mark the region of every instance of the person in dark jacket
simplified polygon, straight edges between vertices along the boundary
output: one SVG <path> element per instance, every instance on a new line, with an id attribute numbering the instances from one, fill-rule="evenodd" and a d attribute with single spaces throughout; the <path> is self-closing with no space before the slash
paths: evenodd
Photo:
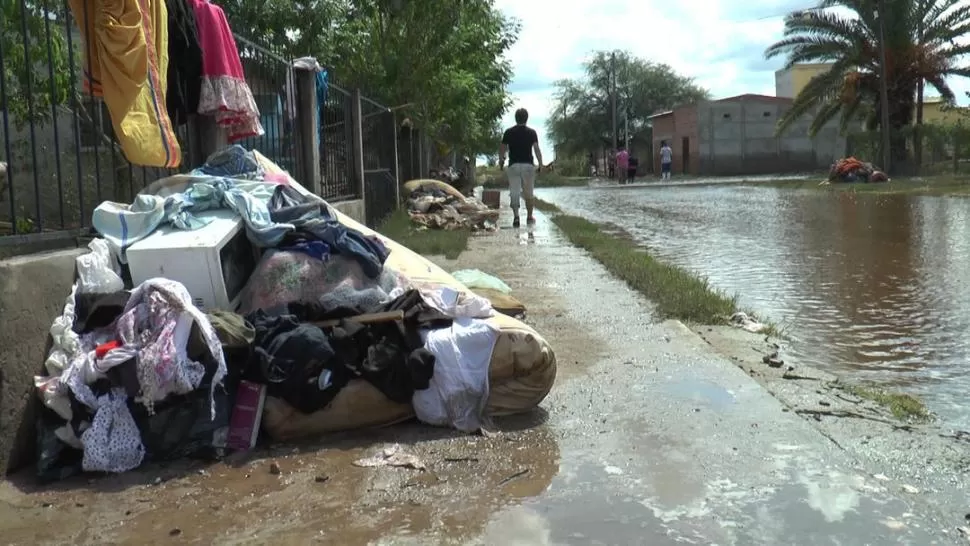
<path id="1" fill-rule="evenodd" d="M 627 179 L 627 183 L 634 183 L 637 172 L 638 166 L 638 160 L 635 156 L 631 155 L 628 160 Z"/>

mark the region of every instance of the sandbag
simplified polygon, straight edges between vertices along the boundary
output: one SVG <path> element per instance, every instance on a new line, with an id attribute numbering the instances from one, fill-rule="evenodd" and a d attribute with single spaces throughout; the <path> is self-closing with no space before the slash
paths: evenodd
<path id="1" fill-rule="evenodd" d="M 496 416 L 518 413 L 533 409 L 548 395 L 555 381 L 557 370 L 555 354 L 546 340 L 526 324 L 508 315 L 498 313 L 487 320 L 500 330 L 493 352 L 489 369 L 490 391 L 485 411 L 487 415 Z M 317 436 L 326 433 L 389 425 L 413 418 L 414 412 L 410 404 L 395 404 L 370 384 L 357 379 L 346 386 L 327 407 L 310 414 L 303 414 L 283 401 L 272 397 L 267 398 L 263 419 L 263 429 L 274 441 L 286 441 Z M 377 235 L 391 253 L 384 264 L 416 288 L 437 288 L 445 286 L 467 293 L 473 292 L 438 266 L 396 242 L 379 234 L 336 210 L 336 218 L 344 225 L 368 235 Z M 279 171 L 278 167 L 257 154 L 267 172 Z M 291 185 L 306 195 L 311 195 L 307 190 L 291 179 Z M 447 185 L 438 181 L 419 180 L 407 183 L 430 183 Z"/>

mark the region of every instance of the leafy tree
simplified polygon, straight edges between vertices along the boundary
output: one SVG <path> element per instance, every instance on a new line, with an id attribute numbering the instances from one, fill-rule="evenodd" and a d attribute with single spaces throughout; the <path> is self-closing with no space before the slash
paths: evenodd
<path id="1" fill-rule="evenodd" d="M 519 27 L 495 8 L 491 0 L 269 0 L 264 3 L 229 0 L 223 4 L 235 31 L 248 36 L 259 36 L 275 44 L 283 44 L 290 57 L 313 55 L 330 70 L 337 83 L 346 88 L 358 87 L 370 97 L 392 107 L 400 107 L 401 112 L 439 143 L 465 150 L 471 155 L 495 147 L 491 138 L 509 102 L 506 87 L 512 76 L 512 68 L 502 57 L 516 39 Z"/>
<path id="2" fill-rule="evenodd" d="M 793 106 L 779 121 L 779 131 L 784 131 L 802 116 L 813 115 L 812 135 L 838 115 L 843 129 L 861 116 L 865 116 L 871 129 L 879 126 L 881 58 L 878 45 L 879 25 L 876 0 L 822 0 L 816 10 L 791 13 L 786 19 L 784 38 L 767 49 L 766 57 L 787 56 L 787 67 L 806 62 L 830 62 L 832 68 L 811 80 L 795 99 Z M 923 80 L 930 85 L 946 100 L 954 100 L 954 93 L 945 80 L 951 76 L 970 77 L 970 69 L 959 65 L 960 58 L 970 52 L 970 46 L 957 42 L 970 31 L 970 6 L 960 0 L 895 0 L 886 3 L 887 9 L 884 15 L 887 59 L 886 73 L 889 103 L 892 157 L 894 162 L 905 162 L 907 157 L 905 128 L 912 122 L 919 80 Z M 838 5 L 853 12 L 846 16 L 823 10 Z"/>
<path id="3" fill-rule="evenodd" d="M 70 87 L 69 54 L 65 39 L 64 16 L 61 6 L 50 0 L 22 2 L 18 0 L 0 0 L 0 54 L 3 64 L 2 77 L 4 86 L 4 95 L 0 99 L 0 109 L 6 109 L 16 128 L 21 129 L 29 122 L 41 124 L 51 120 L 51 106 L 67 103 Z"/>
<path id="4" fill-rule="evenodd" d="M 618 130 L 622 131 L 624 118 L 628 119 L 630 134 L 640 134 L 650 126 L 649 116 L 659 111 L 670 109 L 679 105 L 708 98 L 707 91 L 697 86 L 692 79 L 678 74 L 668 65 L 652 62 L 635 57 L 625 51 L 597 51 L 584 65 L 585 77 L 580 79 L 566 79 L 555 82 L 556 106 L 547 123 L 547 129 L 553 141 L 560 144 L 560 153 L 568 155 L 588 153 L 612 142 L 612 109 L 611 94 L 613 69 L 615 73 Z"/>

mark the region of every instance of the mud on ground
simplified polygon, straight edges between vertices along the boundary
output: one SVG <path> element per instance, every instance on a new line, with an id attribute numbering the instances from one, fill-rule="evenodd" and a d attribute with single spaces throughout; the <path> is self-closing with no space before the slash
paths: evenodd
<path id="1" fill-rule="evenodd" d="M 457 543 L 479 535 L 492 513 L 515 500 L 536 496 L 547 488 L 559 469 L 559 453 L 554 431 L 545 425 L 547 411 L 540 407 L 532 413 L 496 421 L 496 436 L 467 435 L 414 423 L 327 437 L 305 445 L 279 445 L 212 464 L 188 461 L 165 465 L 150 465 L 123 475 L 72 479 L 47 488 L 36 487 L 29 470 L 0 483 L 0 544 L 212 543 L 339 544 L 366 544 L 388 536 L 435 535 Z M 526 321 L 550 341 L 559 358 L 559 381 L 563 381 L 600 357 L 605 344 L 569 315 L 555 285 L 548 283 L 533 255 L 512 251 L 519 242 L 517 235 L 505 231 L 500 242 L 479 240 L 456 261 L 434 258 L 448 270 L 480 267 L 500 276 L 516 289 L 515 295 L 529 308 Z M 429 467 L 427 471 L 396 467 L 358 468 L 352 463 L 396 443 Z"/>

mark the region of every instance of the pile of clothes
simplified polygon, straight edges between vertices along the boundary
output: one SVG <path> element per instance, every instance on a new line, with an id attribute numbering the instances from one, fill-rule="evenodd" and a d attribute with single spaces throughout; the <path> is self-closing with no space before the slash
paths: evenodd
<path id="1" fill-rule="evenodd" d="M 828 182 L 883 182 L 888 181 L 887 175 L 883 172 L 874 167 L 871 163 L 864 162 L 854 157 L 847 157 L 837 161 L 831 166 L 828 178 Z"/>
<path id="2" fill-rule="evenodd" d="M 171 177 L 183 181 L 181 191 L 142 194 L 132 205 L 102 203 L 93 223 L 102 236 L 89 244 L 91 251 L 77 259 L 77 280 L 51 330 L 51 346 L 43 375 L 34 379 L 43 407 L 38 422 L 38 478 L 49 483 L 82 471 L 120 473 L 150 462 L 185 457 L 218 457 L 235 447 L 237 420 L 244 387 L 258 386 L 264 393 L 308 415 L 327 407 L 352 381 L 366 381 L 392 402 L 411 405 L 422 422 L 471 432 L 482 428 L 489 391 L 489 367 L 499 332 L 487 319 L 496 313 L 490 301 L 474 294 L 428 283 L 414 285 L 384 265 L 389 252 L 378 236 L 368 235 L 339 223 L 325 202 L 311 198 L 262 169 L 256 155 L 231 147 L 188 176 Z M 201 310 L 185 285 L 170 278 L 152 278 L 133 284 L 124 258 L 126 249 L 165 222 L 183 230 L 206 225 L 208 209 L 229 208 L 242 215 L 250 241 L 263 252 L 234 309 Z M 156 189 L 165 189 L 172 181 L 162 180 Z"/>
<path id="3" fill-rule="evenodd" d="M 422 184 L 412 189 L 407 201 L 408 213 L 413 223 L 432 229 L 486 231 L 494 231 L 498 229 L 497 225 L 499 211 L 489 207 L 476 197 L 466 197 L 452 188 L 429 184 Z"/>

